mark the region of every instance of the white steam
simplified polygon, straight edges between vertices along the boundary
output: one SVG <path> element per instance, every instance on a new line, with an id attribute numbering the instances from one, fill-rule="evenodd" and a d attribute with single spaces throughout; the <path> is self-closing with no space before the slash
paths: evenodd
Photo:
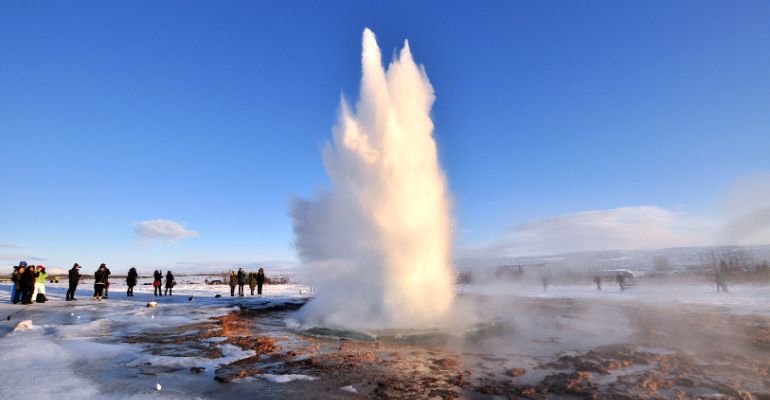
<path id="1" fill-rule="evenodd" d="M 362 76 L 359 101 L 354 110 L 342 99 L 339 120 L 333 132 L 333 143 L 326 146 L 323 153 L 325 168 L 331 180 L 331 191 L 319 193 L 315 201 L 295 200 L 291 210 L 298 252 L 304 263 L 314 266 L 317 297 L 303 310 L 307 323 L 334 327 L 359 328 L 414 328 L 435 325 L 447 315 L 453 300 L 453 274 L 450 262 L 452 227 L 446 182 L 438 161 L 436 145 L 432 137 L 433 125 L 430 114 L 435 95 L 424 70 L 414 62 L 407 42 L 385 71 L 382 65 L 381 53 L 373 33 L 367 29 L 363 33 Z"/>

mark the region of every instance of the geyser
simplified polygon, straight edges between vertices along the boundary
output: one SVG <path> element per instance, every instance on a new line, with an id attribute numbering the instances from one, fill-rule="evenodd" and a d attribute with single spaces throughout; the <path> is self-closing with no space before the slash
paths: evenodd
<path id="1" fill-rule="evenodd" d="M 298 252 L 303 262 L 311 267 L 318 295 L 301 311 L 305 324 L 357 329 L 418 328 L 432 327 L 442 322 L 452 307 L 454 278 L 449 258 L 452 233 L 452 225 L 446 180 L 439 164 L 430 111 L 435 98 L 433 89 L 422 67 L 415 64 L 407 42 L 387 68 L 383 68 L 380 51 L 373 33 L 367 29 L 363 32 L 362 75 L 359 99 L 353 110 L 343 98 L 340 106 L 338 123 L 333 130 L 333 142 L 326 145 L 323 152 L 325 168 L 331 182 L 331 191 L 320 191 L 314 201 L 295 199 L 291 210 Z"/>

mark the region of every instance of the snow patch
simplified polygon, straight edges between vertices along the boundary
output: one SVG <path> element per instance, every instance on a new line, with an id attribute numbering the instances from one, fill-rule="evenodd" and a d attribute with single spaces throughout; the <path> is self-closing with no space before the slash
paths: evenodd
<path id="1" fill-rule="evenodd" d="M 277 383 L 286 383 L 294 381 L 313 381 L 318 379 L 317 377 L 301 374 L 288 374 L 282 375 L 266 374 L 262 374 L 258 377 L 270 382 Z"/>
<path id="2" fill-rule="evenodd" d="M 346 392 L 353 394 L 357 394 L 358 392 L 359 391 L 352 386 L 353 385 L 350 385 L 342 387 L 341 386 L 340 390 Z"/>

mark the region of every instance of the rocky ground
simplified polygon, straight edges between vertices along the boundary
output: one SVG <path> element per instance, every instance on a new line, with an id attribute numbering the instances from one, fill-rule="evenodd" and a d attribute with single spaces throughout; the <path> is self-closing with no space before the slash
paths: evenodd
<path id="1" fill-rule="evenodd" d="M 298 304 L 262 309 L 245 308 L 211 320 L 182 326 L 174 332 L 130 336 L 120 340 L 146 346 L 146 351 L 157 355 L 221 357 L 221 343 L 227 343 L 255 352 L 252 356 L 218 367 L 213 378 L 223 385 L 231 385 L 266 374 L 281 375 L 301 374 L 318 379 L 288 385 L 297 385 L 303 398 L 348 398 L 403 399 L 426 398 L 446 399 L 529 398 L 535 399 L 558 398 L 615 399 L 630 398 L 703 398 L 770 399 L 770 319 L 762 316 L 722 313 L 717 309 L 697 307 L 673 307 L 631 304 L 614 304 L 611 314 L 622 315 L 627 328 L 622 340 L 600 345 L 574 343 L 570 322 L 596 312 L 592 305 L 570 300 L 532 300 L 517 306 L 546 320 L 535 324 L 546 325 L 555 330 L 530 332 L 520 324 L 500 324 L 460 341 L 440 336 L 425 340 L 362 340 L 294 333 L 283 328 L 287 314 L 302 305 Z M 195 374 L 203 371 L 193 366 L 189 370 L 163 371 Z M 143 373 L 158 373 L 152 365 L 144 365 Z"/>

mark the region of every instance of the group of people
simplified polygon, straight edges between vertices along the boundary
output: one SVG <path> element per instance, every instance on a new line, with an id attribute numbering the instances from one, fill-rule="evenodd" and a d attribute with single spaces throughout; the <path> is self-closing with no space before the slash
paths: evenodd
<path id="1" fill-rule="evenodd" d="M 231 296 L 235 296 L 235 288 L 238 287 L 238 296 L 244 296 L 244 287 L 248 282 L 252 297 L 256 287 L 257 291 L 257 295 L 262 295 L 262 288 L 265 281 L 265 276 L 263 268 L 259 268 L 257 273 L 252 272 L 246 273 L 242 267 L 237 271 L 231 271 L 229 279 L 229 283 L 231 294 Z"/>
<path id="2" fill-rule="evenodd" d="M 43 303 L 47 300 L 46 295 L 45 284 L 49 277 L 43 265 L 28 265 L 26 261 L 21 261 L 18 265 L 13 267 L 12 278 L 13 285 L 11 299 L 14 304 L 30 304 L 34 301 Z M 257 295 L 262 295 L 262 288 L 265 281 L 264 269 L 259 267 L 258 272 L 247 272 L 241 267 L 237 272 L 231 270 L 229 283 L 231 291 L 231 296 L 235 296 L 235 288 L 238 287 L 238 296 L 244 296 L 244 286 L 248 283 L 252 297 L 257 289 Z M 110 283 L 109 279 L 111 272 L 103 262 L 94 273 L 94 285 L 93 300 L 107 299 Z M 167 271 L 164 282 L 163 271 L 155 270 L 153 276 L 154 296 L 171 296 L 176 282 L 171 271 Z M 66 301 L 76 301 L 75 294 L 81 278 L 81 266 L 76 262 L 68 272 L 68 289 L 65 296 Z M 130 297 L 134 296 L 133 288 L 137 285 L 139 276 L 136 269 L 132 267 L 126 276 L 127 291 L 126 295 Z M 165 286 L 165 293 L 162 291 Z"/>
<path id="3" fill-rule="evenodd" d="M 100 300 L 108 298 L 108 291 L 110 283 L 109 278 L 111 271 L 107 268 L 106 264 L 102 263 L 94 274 L 94 290 L 93 299 Z M 75 295 L 81 276 L 80 272 L 81 266 L 76 262 L 68 272 L 68 289 L 66 293 L 66 301 L 76 301 Z"/>
<path id="4" fill-rule="evenodd" d="M 164 295 L 162 291 L 163 285 L 163 272 L 155 269 L 153 276 L 153 283 L 154 291 L 153 296 L 162 296 Z M 173 295 L 173 288 L 176 284 L 174 277 L 171 271 L 167 271 L 165 279 L 165 295 L 168 296 Z M 133 291 L 134 290 L 130 289 L 132 294 L 133 296 Z M 134 285 L 136 280 L 134 279 Z"/>
<path id="5" fill-rule="evenodd" d="M 27 265 L 26 261 L 21 261 L 18 266 L 14 266 L 12 274 L 12 279 L 13 285 L 11 297 L 13 304 L 21 303 L 25 305 L 30 304 L 34 301 L 39 302 L 46 302 L 45 282 L 48 276 L 43 265 Z"/>

